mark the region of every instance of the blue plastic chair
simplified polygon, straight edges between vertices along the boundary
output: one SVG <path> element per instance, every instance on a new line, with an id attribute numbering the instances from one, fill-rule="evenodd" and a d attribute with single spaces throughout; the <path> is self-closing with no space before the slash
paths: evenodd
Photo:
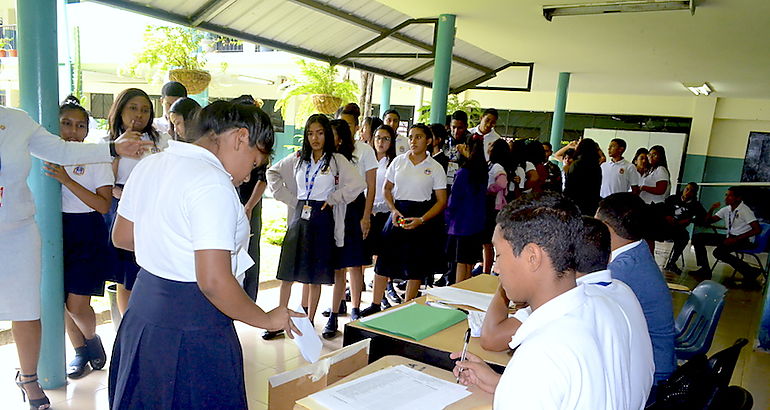
<path id="1" fill-rule="evenodd" d="M 761 231 L 755 238 L 754 247 L 750 249 L 735 251 L 742 259 L 745 255 L 752 256 L 755 260 L 766 277 L 768 273 L 767 270 L 770 266 L 764 266 L 758 255 L 770 251 L 770 224 L 766 223 L 760 223 Z"/>
<path id="2" fill-rule="evenodd" d="M 707 280 L 702 282 L 693 290 L 677 316 L 675 323 L 675 353 L 678 360 L 686 360 L 698 354 L 706 354 L 711 346 L 716 328 L 724 305 L 725 295 L 727 291 L 726 287 L 714 281 Z"/>

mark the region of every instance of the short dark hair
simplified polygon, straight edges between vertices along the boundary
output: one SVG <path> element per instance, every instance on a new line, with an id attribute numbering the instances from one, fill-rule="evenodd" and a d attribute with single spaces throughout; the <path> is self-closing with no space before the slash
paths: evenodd
<path id="1" fill-rule="evenodd" d="M 378 117 L 371 116 L 369 117 L 365 117 L 363 121 L 363 123 L 369 126 L 372 132 L 372 133 L 383 124 L 383 121 Z"/>
<path id="2" fill-rule="evenodd" d="M 437 148 L 442 149 L 446 140 L 448 136 L 445 125 L 436 123 L 430 125 L 431 130 L 434 137 L 433 141 L 433 145 L 439 144 Z M 441 141 L 437 143 L 437 140 Z"/>
<path id="3" fill-rule="evenodd" d="M 546 146 L 549 148 L 547 149 L 553 150 L 553 147 L 551 143 L 549 142 L 542 142 L 543 147 L 544 146 Z"/>
<path id="4" fill-rule="evenodd" d="M 498 227 L 513 249 L 514 255 L 519 256 L 526 244 L 533 243 L 543 248 L 548 255 L 559 278 L 563 277 L 566 272 L 576 270 L 576 247 L 582 239 L 583 224 L 581 220 L 580 211 L 574 202 L 562 194 L 550 191 L 531 193 L 518 198 L 503 208 L 497 217 Z"/>
<path id="5" fill-rule="evenodd" d="M 173 103 L 169 109 L 169 113 L 175 113 L 181 115 L 185 121 L 185 122 L 191 119 L 196 114 L 202 109 L 198 102 L 190 98 L 182 97 Z"/>
<path id="6" fill-rule="evenodd" d="M 275 140 L 274 130 L 269 115 L 255 105 L 236 104 L 225 101 L 216 101 L 201 109 L 194 127 L 194 136 L 198 138 L 210 133 L 219 134 L 234 128 L 244 128 L 248 130 L 249 136 L 249 145 L 257 148 L 265 154 L 271 154 Z"/>
<path id="7" fill-rule="evenodd" d="M 575 152 L 576 152 L 574 148 L 569 148 L 564 152 L 563 157 L 569 157 L 573 159 L 575 159 Z"/>
<path id="8" fill-rule="evenodd" d="M 355 142 L 351 133 L 349 124 L 345 121 L 341 119 L 335 119 L 330 121 L 330 123 L 333 133 L 335 133 L 340 140 L 340 144 L 336 151 L 344 156 L 350 161 L 352 161 L 353 155 L 355 148 Z"/>
<path id="9" fill-rule="evenodd" d="M 626 141 L 620 138 L 615 138 L 611 140 L 610 143 L 614 142 L 625 150 L 627 148 L 627 144 Z"/>
<path id="10" fill-rule="evenodd" d="M 495 117 L 497 119 L 499 119 L 499 111 L 494 108 L 488 108 L 484 110 L 482 115 L 481 118 L 482 118 L 487 115 L 491 115 Z"/>
<path id="11" fill-rule="evenodd" d="M 500 164 L 507 171 L 509 170 L 511 161 L 511 154 L 510 147 L 506 141 L 502 138 L 494 141 L 491 145 L 489 155 L 489 162 L 492 164 Z"/>
<path id="12" fill-rule="evenodd" d="M 350 103 L 342 107 L 336 112 L 335 117 L 339 119 L 343 114 L 350 115 L 354 118 L 355 125 L 358 126 L 359 124 L 359 119 L 361 111 L 359 106 L 355 103 Z"/>
<path id="13" fill-rule="evenodd" d="M 686 185 L 688 186 L 692 186 L 693 189 L 696 194 L 697 194 L 699 190 L 699 186 L 698 183 L 694 182 L 690 182 Z"/>
<path id="14" fill-rule="evenodd" d="M 468 122 L 468 114 L 465 112 L 461 110 L 456 110 L 458 111 L 453 112 L 451 116 L 451 120 L 454 120 L 463 121 L 467 126 Z"/>
<path id="15" fill-rule="evenodd" d="M 386 116 L 390 114 L 395 114 L 398 118 L 400 122 L 400 114 L 394 109 L 389 109 L 384 112 L 382 116 L 383 120 L 384 120 Z"/>
<path id="16" fill-rule="evenodd" d="M 728 191 L 731 191 L 735 197 L 739 198 L 743 198 L 743 188 L 739 186 L 732 186 L 728 188 Z"/>
<path id="17" fill-rule="evenodd" d="M 576 250 L 577 258 L 577 271 L 586 274 L 607 269 L 611 253 L 611 239 L 609 230 L 603 222 L 593 217 L 587 216 L 582 216 L 583 228 L 583 235 L 580 247 L 579 245 Z"/>
<path id="18" fill-rule="evenodd" d="M 432 140 L 433 138 L 433 134 L 430 126 L 427 125 L 423 123 L 415 123 L 408 129 L 410 130 L 416 128 L 422 130 L 425 134 L 427 138 L 428 139 Z"/>
<path id="19" fill-rule="evenodd" d="M 642 239 L 645 231 L 646 215 L 646 207 L 644 202 L 638 195 L 628 192 L 623 192 L 610 195 L 600 201 L 596 217 L 609 226 L 619 236 L 627 240 L 636 241 Z"/>
<path id="20" fill-rule="evenodd" d="M 170 96 L 177 97 L 188 97 L 188 92 L 186 88 L 182 83 L 175 81 L 169 81 L 163 85 L 161 92 L 161 96 L 164 97 Z"/>

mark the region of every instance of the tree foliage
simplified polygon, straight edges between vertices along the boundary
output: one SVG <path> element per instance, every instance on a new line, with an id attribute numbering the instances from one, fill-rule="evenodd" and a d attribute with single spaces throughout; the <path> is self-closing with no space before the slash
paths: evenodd
<path id="1" fill-rule="evenodd" d="M 357 101 L 359 89 L 356 83 L 350 80 L 338 80 L 339 74 L 337 67 L 324 63 L 314 63 L 300 59 L 297 63 L 300 69 L 300 77 L 290 77 L 291 87 L 286 90 L 283 96 L 275 105 L 276 111 L 280 109 L 284 119 L 286 115 L 286 109 L 289 103 L 293 98 L 318 94 L 325 94 L 340 98 L 343 104 Z M 311 98 L 305 98 L 300 105 L 297 112 L 297 119 L 303 119 L 315 112 Z"/>
<path id="2" fill-rule="evenodd" d="M 144 34 L 144 46 L 141 52 L 135 55 L 134 59 L 128 66 L 128 74 L 135 77 L 142 77 L 147 70 L 165 72 L 172 69 L 181 68 L 195 70 L 201 70 L 205 67 L 206 61 L 205 53 L 201 50 L 201 42 L 205 36 L 203 32 L 191 28 L 147 25 Z"/>
<path id="3" fill-rule="evenodd" d="M 460 110 L 465 112 L 468 114 L 469 122 L 469 126 L 472 124 L 478 124 L 483 110 L 479 102 L 471 99 L 466 99 L 462 101 L 459 101 L 459 97 L 455 94 L 448 96 L 447 103 L 447 110 L 446 115 L 450 115 L 456 111 Z M 419 122 L 428 123 L 430 120 L 431 107 L 429 103 L 419 108 Z"/>

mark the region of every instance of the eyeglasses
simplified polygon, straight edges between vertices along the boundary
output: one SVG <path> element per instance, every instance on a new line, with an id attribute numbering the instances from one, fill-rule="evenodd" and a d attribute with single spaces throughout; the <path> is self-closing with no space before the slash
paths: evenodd
<path id="1" fill-rule="evenodd" d="M 376 142 L 377 141 L 387 141 L 387 142 L 391 141 L 391 138 L 389 137 L 380 137 L 378 136 L 374 138 Z"/>

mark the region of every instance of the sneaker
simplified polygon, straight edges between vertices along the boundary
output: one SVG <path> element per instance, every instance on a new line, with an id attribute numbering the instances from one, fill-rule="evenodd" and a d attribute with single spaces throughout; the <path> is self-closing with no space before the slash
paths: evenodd
<path id="1" fill-rule="evenodd" d="M 332 313 L 329 317 L 329 319 L 322 332 L 322 337 L 325 339 L 332 339 L 337 335 L 338 331 L 338 318 L 337 314 Z"/>
<path id="2" fill-rule="evenodd" d="M 380 303 L 380 305 L 383 310 L 392 307 L 392 306 L 388 300 L 386 299 L 388 298 L 383 298 Z"/>
<path id="3" fill-rule="evenodd" d="M 351 300 L 351 293 L 350 288 L 346 288 L 344 299 L 344 301 L 350 302 Z"/>
<path id="4" fill-rule="evenodd" d="M 388 283 L 386 290 L 386 296 L 389 300 L 395 304 L 399 304 L 402 303 L 402 300 L 391 283 Z"/>
<path id="5" fill-rule="evenodd" d="M 402 291 L 406 291 L 407 283 L 407 281 L 398 281 L 395 286 L 398 290 Z M 393 282 L 389 282 L 388 285 L 388 289 L 392 289 L 394 287 Z"/>
<path id="6" fill-rule="evenodd" d="M 91 366 L 94 370 L 100 370 L 105 367 L 107 358 L 106 353 L 102 344 L 100 337 L 96 334 L 95 337 L 91 339 L 85 340 L 85 346 L 88 352 L 89 362 Z"/>
<path id="7" fill-rule="evenodd" d="M 483 273 L 483 265 L 478 265 L 472 269 L 471 274 L 472 277 L 478 276 L 478 275 Z"/>
<path id="8" fill-rule="evenodd" d="M 262 336 L 263 340 L 271 340 L 283 334 L 285 332 L 282 330 L 272 331 L 266 330 L 263 334 Z"/>
<path id="9" fill-rule="evenodd" d="M 361 317 L 361 312 L 359 308 L 352 308 L 350 314 L 350 320 L 353 321 L 359 320 Z"/>
<path id="10" fill-rule="evenodd" d="M 380 306 L 376 304 L 371 304 L 370 306 L 360 311 L 360 315 L 361 317 L 365 317 L 381 311 L 382 310 Z"/>

